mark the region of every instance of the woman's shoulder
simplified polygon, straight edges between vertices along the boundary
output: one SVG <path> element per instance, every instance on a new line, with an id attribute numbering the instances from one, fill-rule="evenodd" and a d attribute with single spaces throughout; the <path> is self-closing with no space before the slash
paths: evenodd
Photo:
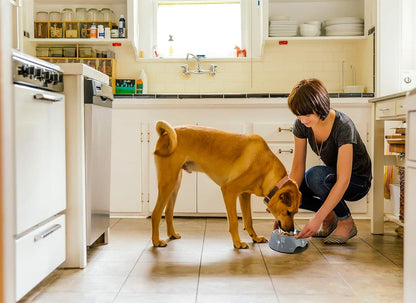
<path id="1" fill-rule="evenodd" d="M 335 120 L 336 123 L 342 125 L 354 125 L 354 123 L 352 119 L 346 114 L 340 111 L 334 109 L 335 113 L 336 113 Z"/>

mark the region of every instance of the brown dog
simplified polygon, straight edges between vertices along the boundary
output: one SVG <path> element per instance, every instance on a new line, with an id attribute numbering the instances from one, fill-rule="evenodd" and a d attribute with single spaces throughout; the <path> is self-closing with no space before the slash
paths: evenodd
<path id="1" fill-rule="evenodd" d="M 281 162 L 260 136 L 256 135 L 237 134 L 211 128 L 194 126 L 171 127 L 167 122 L 157 121 L 156 128 L 159 136 L 154 153 L 158 178 L 158 198 L 152 214 L 152 241 L 154 246 L 163 247 L 168 244 L 159 238 L 159 226 L 163 210 L 165 209 L 168 236 L 172 239 L 180 238 L 179 234 L 175 232 L 173 225 L 173 212 L 177 194 L 180 186 L 183 168 L 186 172 L 199 171 L 206 173 L 221 188 L 226 208 L 230 233 L 235 248 L 248 248 L 247 244 L 241 241 L 238 232 L 238 220 L 236 206 L 236 199 L 239 198 L 245 228 L 255 242 L 263 243 L 268 241 L 265 237 L 257 235 L 253 229 L 250 200 L 250 194 L 265 197 L 267 207 L 283 230 L 290 231 L 294 229 L 293 217 L 297 212 L 300 204 L 301 196 L 296 183 L 287 177 L 287 171 Z"/>

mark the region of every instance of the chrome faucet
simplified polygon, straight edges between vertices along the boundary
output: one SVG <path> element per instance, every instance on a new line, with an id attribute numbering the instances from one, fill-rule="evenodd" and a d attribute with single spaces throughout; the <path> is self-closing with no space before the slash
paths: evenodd
<path id="1" fill-rule="evenodd" d="M 189 75 L 190 73 L 201 74 L 205 73 L 209 73 L 209 75 L 213 76 L 216 74 L 215 67 L 216 69 L 217 65 L 213 64 L 210 65 L 210 69 L 209 70 L 205 70 L 201 69 L 201 64 L 200 59 L 202 58 L 191 53 L 187 53 L 186 58 L 187 61 L 190 60 L 190 57 L 194 58 L 196 60 L 197 64 L 197 69 L 195 70 L 189 70 L 188 64 L 181 65 L 181 66 L 183 69 L 183 74 L 185 75 Z"/>

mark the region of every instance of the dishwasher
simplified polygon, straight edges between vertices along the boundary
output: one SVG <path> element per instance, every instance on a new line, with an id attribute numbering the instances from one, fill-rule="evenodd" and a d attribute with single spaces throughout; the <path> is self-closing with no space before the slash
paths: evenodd
<path id="1" fill-rule="evenodd" d="M 86 208 L 86 237 L 87 245 L 90 246 L 95 242 L 108 243 L 109 227 L 111 167 L 111 133 L 113 92 L 110 86 L 92 79 L 84 79 L 84 116 L 85 164 L 85 172 L 86 176 L 85 180 Z"/>

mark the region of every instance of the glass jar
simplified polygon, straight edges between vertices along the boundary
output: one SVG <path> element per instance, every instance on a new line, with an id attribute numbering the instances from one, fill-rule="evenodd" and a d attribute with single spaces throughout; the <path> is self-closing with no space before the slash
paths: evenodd
<path id="1" fill-rule="evenodd" d="M 49 21 L 49 16 L 48 12 L 42 11 L 40 11 L 36 13 L 36 21 L 42 22 L 46 22 Z"/>
<path id="2" fill-rule="evenodd" d="M 103 15 L 103 21 L 107 21 L 108 22 L 112 21 L 112 17 L 113 13 L 111 9 L 107 8 L 103 8 L 101 11 Z"/>
<path id="3" fill-rule="evenodd" d="M 93 8 L 89 9 L 87 14 L 88 20 L 89 21 L 97 21 L 97 13 L 98 13 L 97 9 Z"/>
<path id="4" fill-rule="evenodd" d="M 64 8 L 62 12 L 62 21 L 72 21 L 73 17 L 73 12 L 71 8 Z"/>
<path id="5" fill-rule="evenodd" d="M 76 20 L 79 21 L 87 21 L 87 12 L 86 8 L 76 8 Z"/>
<path id="6" fill-rule="evenodd" d="M 53 11 L 49 12 L 49 21 L 54 22 L 62 21 L 61 20 L 61 13 L 57 11 Z"/>
<path id="7" fill-rule="evenodd" d="M 103 14 L 100 9 L 99 11 L 98 9 L 97 14 L 97 20 L 99 21 L 103 21 Z"/>

